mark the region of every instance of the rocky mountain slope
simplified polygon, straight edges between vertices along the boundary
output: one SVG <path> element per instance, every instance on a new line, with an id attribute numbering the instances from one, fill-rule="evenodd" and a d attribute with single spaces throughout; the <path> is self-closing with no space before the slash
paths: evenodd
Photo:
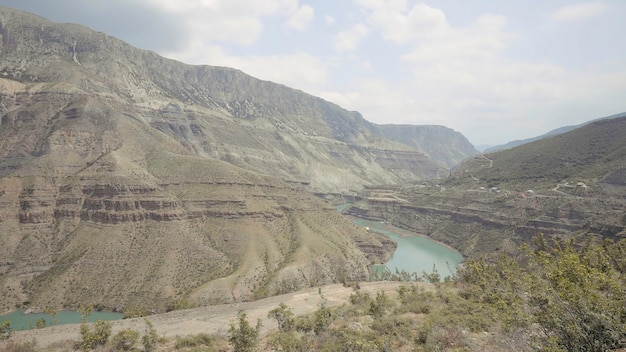
<path id="1" fill-rule="evenodd" d="M 444 126 L 430 125 L 379 125 L 371 124 L 371 131 L 390 140 L 396 141 L 413 147 L 426 155 L 432 160 L 438 163 L 446 169 L 451 169 L 469 157 L 480 153 L 462 134 Z"/>
<path id="2" fill-rule="evenodd" d="M 353 215 L 390 222 L 397 226 L 421 232 L 455 247 L 466 255 L 512 250 L 521 243 L 540 233 L 550 236 L 583 240 L 607 238 L 618 240 L 626 236 L 626 117 L 597 121 L 564 134 L 503 151 L 478 156 L 459 166 L 445 182 L 438 184 L 428 182 L 402 186 L 369 188 L 360 193 L 361 198 L 345 212 Z"/>
<path id="3" fill-rule="evenodd" d="M 310 194 L 305 188 L 328 191 L 349 189 L 373 182 L 398 182 L 440 175 L 444 170 L 411 147 L 383 140 L 362 127 L 363 118 L 324 101 L 280 85 L 262 82 L 233 69 L 185 65 L 133 47 L 106 35 L 76 25 L 56 24 L 35 16 L 0 7 L 0 243 L 0 311 L 21 305 L 67 307 L 92 304 L 113 309 L 136 307 L 163 310 L 184 298 L 200 304 L 246 300 L 317 284 L 368 277 L 370 264 L 388 257 L 395 245 L 387 239 L 367 232 L 344 220 L 333 207 Z"/>
<path id="4" fill-rule="evenodd" d="M 356 112 L 350 112 L 323 100 L 284 86 L 259 80 L 233 69 L 205 66 L 191 66 L 163 58 L 154 53 L 136 49 L 116 39 L 80 26 L 55 24 L 34 16 L 4 8 L 1 33 L 3 44 L 0 67 L 0 76 L 33 89 L 42 83 L 54 84 L 55 93 L 79 96 L 96 95 L 131 105 L 126 115 L 166 134 L 195 155 L 223 160 L 249 170 L 307 184 L 312 191 L 345 192 L 370 184 L 400 183 L 447 176 L 446 161 L 436 163 L 412 146 L 387 139 L 371 130 L 377 130 Z M 444 142 L 440 145 L 450 145 L 449 149 L 455 149 L 454 143 Z"/>

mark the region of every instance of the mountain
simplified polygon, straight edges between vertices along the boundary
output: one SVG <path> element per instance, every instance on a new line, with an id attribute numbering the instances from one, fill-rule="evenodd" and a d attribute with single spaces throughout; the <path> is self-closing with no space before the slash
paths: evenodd
<path id="1" fill-rule="evenodd" d="M 482 157 L 475 158 L 459 167 L 455 173 L 456 177 L 463 177 L 469 173 L 475 178 L 494 186 L 511 185 L 528 189 L 535 188 L 550 188 L 567 181 L 571 183 L 584 182 L 589 185 L 622 184 L 617 175 L 621 175 L 626 168 L 626 116 L 602 119 L 582 126 L 571 131 L 499 152 L 486 154 Z"/>
<path id="2" fill-rule="evenodd" d="M 525 144 L 535 141 L 562 134 L 583 126 L 592 122 L 604 119 L 610 119 L 615 118 L 622 117 L 626 116 L 626 112 L 596 119 L 577 125 L 565 126 L 552 130 L 542 135 L 522 140 L 518 140 L 512 141 L 503 145 L 495 146 L 491 146 L 484 149 L 484 152 L 493 152 L 508 149 Z"/>
<path id="3" fill-rule="evenodd" d="M 388 187 L 371 187 L 359 193 L 359 200 L 345 212 L 352 215 L 387 222 L 399 227 L 419 232 L 459 249 L 464 255 L 488 254 L 496 252 L 512 253 L 521 243 L 529 243 L 539 232 L 549 237 L 582 241 L 609 239 L 618 240 L 626 237 L 626 218 L 623 213 L 626 208 L 626 116 L 599 120 L 562 134 L 509 149 L 474 157 L 458 166 L 446 180 Z"/>
<path id="4" fill-rule="evenodd" d="M 0 242 L 0 311 L 25 306 L 76 307 L 89 304 L 119 310 L 135 307 L 163 310 L 184 299 L 200 304 L 246 300 L 328 282 L 367 279 L 370 265 L 387 259 L 396 245 L 385 237 L 370 233 L 345 220 L 331 205 L 311 195 L 310 190 L 335 191 L 354 189 L 373 183 L 401 182 L 446 174 L 444 169 L 413 148 L 372 135 L 361 116 L 299 91 L 257 79 L 228 68 L 186 65 L 130 46 L 118 40 L 78 25 L 56 24 L 34 15 L 0 7 Z"/>
<path id="5" fill-rule="evenodd" d="M 448 171 L 411 146 L 388 140 L 372 132 L 369 123 L 357 113 L 347 111 L 336 105 L 285 86 L 259 80 L 233 69 L 207 66 L 191 66 L 163 58 L 154 53 L 136 49 L 118 40 L 77 25 L 60 25 L 5 9 L 2 30 L 4 45 L 0 67 L 0 76 L 25 85 L 31 91 L 48 82 L 57 93 L 90 96 L 95 94 L 130 106 L 125 111 L 129 119 L 135 119 L 167 135 L 195 155 L 223 160 L 251 171 L 280 177 L 286 180 L 308 184 L 310 190 L 325 192 L 346 192 L 374 184 L 400 183 L 446 176 Z"/>
<path id="6" fill-rule="evenodd" d="M 462 134 L 444 126 L 430 125 L 378 125 L 372 124 L 371 130 L 375 133 L 382 136 L 387 139 L 409 145 L 428 156 L 432 160 L 437 162 L 446 169 L 451 169 L 469 157 L 479 153 L 469 141 Z"/>

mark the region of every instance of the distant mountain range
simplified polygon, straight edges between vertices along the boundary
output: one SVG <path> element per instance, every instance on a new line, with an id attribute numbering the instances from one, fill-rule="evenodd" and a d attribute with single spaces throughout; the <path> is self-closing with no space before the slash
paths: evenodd
<path id="1" fill-rule="evenodd" d="M 561 134 L 575 129 L 583 126 L 592 122 L 604 119 L 608 119 L 622 117 L 626 116 L 626 112 L 623 113 L 616 114 L 609 116 L 600 118 L 588 121 L 581 124 L 561 127 L 550 131 L 544 134 L 539 136 L 521 140 L 516 140 L 502 145 L 496 146 L 490 146 L 482 148 L 476 148 L 486 153 L 507 149 L 508 149 L 542 139 Z"/>

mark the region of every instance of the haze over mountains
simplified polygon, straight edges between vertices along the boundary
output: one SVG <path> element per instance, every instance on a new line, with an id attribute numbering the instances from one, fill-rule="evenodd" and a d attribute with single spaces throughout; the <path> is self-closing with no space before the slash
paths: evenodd
<path id="1" fill-rule="evenodd" d="M 558 135 L 575 129 L 583 126 L 590 123 L 598 120 L 616 118 L 626 116 L 626 112 L 609 116 L 591 120 L 581 124 L 561 127 L 557 128 L 539 136 L 534 137 L 521 140 L 517 140 L 509 142 L 503 145 L 496 146 L 492 146 L 484 148 L 484 152 L 492 152 L 511 148 L 525 144 L 535 141 Z"/>

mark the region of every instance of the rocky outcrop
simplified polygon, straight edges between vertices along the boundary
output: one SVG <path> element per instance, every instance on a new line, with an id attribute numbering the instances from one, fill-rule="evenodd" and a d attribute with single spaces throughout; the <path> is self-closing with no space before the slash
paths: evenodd
<path id="1" fill-rule="evenodd" d="M 382 125 L 370 124 L 370 130 L 384 138 L 411 146 L 421 152 L 440 165 L 447 169 L 451 169 L 470 157 L 479 153 L 471 143 L 462 134 L 444 126 L 430 125 Z"/>

